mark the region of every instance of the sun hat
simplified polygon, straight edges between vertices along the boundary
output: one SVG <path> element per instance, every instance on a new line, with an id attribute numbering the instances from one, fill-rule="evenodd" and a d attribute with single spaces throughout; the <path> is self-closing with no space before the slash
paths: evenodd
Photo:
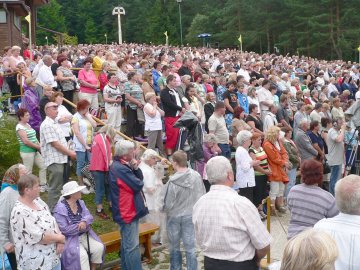
<path id="1" fill-rule="evenodd" d="M 63 197 L 71 195 L 82 190 L 86 188 L 86 186 L 79 186 L 77 182 L 75 181 L 71 181 L 63 185 L 63 188 L 61 192 Z"/>

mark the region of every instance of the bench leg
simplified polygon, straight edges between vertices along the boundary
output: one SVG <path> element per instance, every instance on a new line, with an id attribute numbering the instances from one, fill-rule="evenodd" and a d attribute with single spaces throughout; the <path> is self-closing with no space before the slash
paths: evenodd
<path id="1" fill-rule="evenodd" d="M 144 255 L 148 260 L 147 264 L 148 263 L 151 263 L 152 259 L 151 248 L 152 248 L 151 235 L 149 234 L 145 236 L 145 240 L 146 239 L 144 244 L 145 250 Z"/>

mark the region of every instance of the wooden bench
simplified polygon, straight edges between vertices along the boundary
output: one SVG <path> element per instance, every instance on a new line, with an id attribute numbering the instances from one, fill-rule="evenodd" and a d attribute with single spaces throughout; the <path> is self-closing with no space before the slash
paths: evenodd
<path id="1" fill-rule="evenodd" d="M 149 223 L 142 223 L 144 224 L 139 224 L 139 244 L 143 244 L 144 245 L 145 251 L 144 255 L 147 259 L 149 264 L 150 263 L 152 259 L 151 250 L 152 246 L 151 237 L 158 229 L 159 231 L 159 226 L 155 224 Z M 103 234 L 99 236 L 103 243 L 106 247 L 106 253 L 117 252 L 115 251 L 120 252 L 121 238 L 120 231 L 118 230 L 119 231 L 114 231 L 109 233 Z"/>

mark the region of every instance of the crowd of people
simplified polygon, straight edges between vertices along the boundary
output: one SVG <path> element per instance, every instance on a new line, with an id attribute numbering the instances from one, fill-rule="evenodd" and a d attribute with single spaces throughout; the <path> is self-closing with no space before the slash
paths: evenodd
<path id="1" fill-rule="evenodd" d="M 3 180 L 0 201 L 9 206 L 0 212 L 1 247 L 6 251 L 14 269 L 43 269 L 94 269 L 102 263 L 103 245 L 91 228 L 93 218 L 80 196 L 95 191 L 96 215 L 104 219 L 110 218 L 104 207 L 104 198 L 110 207 L 113 220 L 121 226 L 121 269 L 141 270 L 141 259 L 137 226 L 142 222 L 157 223 L 161 231 L 152 239 L 155 244 L 169 243 L 171 269 L 182 269 L 180 242 L 184 245 L 187 269 L 197 269 L 196 242 L 205 256 L 205 269 L 255 269 L 270 248 L 271 238 L 261 221 L 270 215 L 279 217 L 290 210 L 289 239 L 280 269 L 334 269 L 348 269 L 360 267 L 360 261 L 354 254 L 359 241 L 360 178 L 358 174 L 358 135 L 356 118 L 360 112 L 360 66 L 351 62 L 318 60 L 309 57 L 255 53 L 224 49 L 154 46 L 135 44 L 65 46 L 59 49 L 52 46 L 37 47 L 32 53 L 17 46 L 5 48 L 1 63 L 2 73 L 0 84 L 3 94 L 10 93 L 9 101 L 4 106 L 11 113 L 16 113 L 19 121 L 14 132 L 18 138 L 22 163 L 10 168 Z M 317 260 L 311 260 L 318 253 L 305 250 L 314 241 L 327 254 Z M 120 131 L 137 141 L 147 144 L 148 149 L 143 154 L 133 142 L 122 139 Z M 175 172 L 165 184 L 164 177 L 165 159 L 169 159 Z M 272 210 L 267 214 L 263 202 L 269 196 Z M 71 165 L 75 162 L 77 182 L 71 179 Z M 47 204 L 39 198 L 39 192 L 48 192 Z M 306 256 L 316 267 L 303 268 Z M 179 124 L 191 120 L 189 128 L 178 128 Z M 34 164 L 39 168 L 39 178 L 32 174 Z M 335 246 L 331 250 L 323 244 L 325 240 Z M 30 250 L 45 255 L 33 257 Z M 96 118 L 101 118 L 107 125 L 99 124 Z"/>

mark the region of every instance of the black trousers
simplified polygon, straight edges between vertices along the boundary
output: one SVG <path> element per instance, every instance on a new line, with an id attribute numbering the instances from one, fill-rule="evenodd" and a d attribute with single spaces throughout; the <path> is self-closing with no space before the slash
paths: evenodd
<path id="1" fill-rule="evenodd" d="M 71 91 L 62 91 L 63 94 L 65 99 L 69 100 L 69 101 L 73 102 L 73 100 L 74 90 L 69 90 Z M 73 113 L 74 109 L 71 105 L 66 102 L 63 102 L 63 105 L 67 108 L 70 113 Z"/>
<path id="2" fill-rule="evenodd" d="M 16 257 L 15 253 L 6 253 L 12 270 L 17 270 L 17 264 Z"/>
<path id="3" fill-rule="evenodd" d="M 258 270 L 258 267 L 256 262 L 255 259 L 241 262 L 236 262 L 223 260 L 219 260 L 211 258 L 205 256 L 204 259 L 204 269 L 207 270 Z"/>
<path id="4" fill-rule="evenodd" d="M 132 138 L 133 138 L 140 135 L 143 136 L 144 136 L 144 129 L 143 124 L 141 124 L 138 120 L 137 114 L 137 110 L 135 110 L 127 106 L 127 126 L 126 135 Z"/>
<path id="5" fill-rule="evenodd" d="M 253 204 L 254 202 L 254 187 L 248 187 L 244 188 L 240 188 L 239 190 L 239 193 L 240 195 L 245 197 L 249 199 Z"/>

